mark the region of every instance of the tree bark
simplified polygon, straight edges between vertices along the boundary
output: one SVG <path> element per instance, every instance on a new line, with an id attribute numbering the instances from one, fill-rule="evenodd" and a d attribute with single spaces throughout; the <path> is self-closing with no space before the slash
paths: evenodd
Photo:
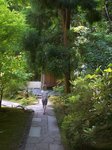
<path id="1" fill-rule="evenodd" d="M 0 110 L 1 108 L 3 95 L 3 89 L 1 89 L 0 94 Z"/>
<path id="2" fill-rule="evenodd" d="M 2 101 L 0 99 L 0 111 L 1 109 L 1 105 Z"/>
<path id="3" fill-rule="evenodd" d="M 111 33 L 112 29 L 112 20 L 109 13 L 108 6 L 108 2 L 109 1 L 105 0 L 105 2 L 104 6 L 105 12 L 107 19 L 108 22 L 109 20 L 109 28 L 111 29 L 109 29 Z"/>
<path id="4" fill-rule="evenodd" d="M 112 21 L 110 15 L 109 16 L 108 6 L 108 2 L 109 1 L 105 0 L 105 6 L 104 6 L 106 15 L 107 17 L 107 19 L 110 23 Z"/>
<path id="5" fill-rule="evenodd" d="M 62 8 L 61 12 L 62 16 L 62 22 L 63 36 L 63 42 L 65 49 L 68 45 L 68 37 L 67 32 L 69 31 L 70 27 L 70 22 L 71 10 L 68 8 Z M 70 58 L 68 55 L 67 58 L 68 60 L 69 58 L 68 62 L 65 74 L 65 91 L 66 93 L 70 93 L 71 89 L 70 91 L 70 73 L 71 75 L 70 66 Z"/>
<path id="6" fill-rule="evenodd" d="M 70 65 L 68 63 L 68 67 L 67 70 L 65 74 L 65 91 L 66 93 L 70 93 L 71 92 L 70 83 L 70 78 L 71 80 L 70 75 Z"/>

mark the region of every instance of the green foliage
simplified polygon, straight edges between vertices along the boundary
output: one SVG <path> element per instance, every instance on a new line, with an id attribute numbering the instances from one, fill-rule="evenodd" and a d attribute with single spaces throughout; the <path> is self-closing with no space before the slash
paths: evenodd
<path id="1" fill-rule="evenodd" d="M 37 55 L 38 55 L 38 62 L 40 66 L 42 66 L 43 71 L 51 72 L 52 73 L 56 76 L 61 78 L 66 72 L 66 70 L 70 64 L 70 68 L 72 72 L 74 69 L 74 67 L 77 67 L 77 60 L 79 59 L 77 59 L 75 50 L 71 48 L 66 48 L 60 45 L 58 46 L 53 45 L 55 44 L 50 44 L 48 43 L 44 45 L 44 46 L 41 50 Z"/>
<path id="2" fill-rule="evenodd" d="M 64 93 L 64 86 L 56 86 L 52 88 L 54 89 L 53 90 L 56 92 L 60 93 Z"/>
<path id="3" fill-rule="evenodd" d="M 23 98 L 16 101 L 18 102 L 22 105 L 25 106 L 34 104 L 35 101 L 36 103 L 37 98 L 32 96 L 30 96 L 26 99 L 27 98 Z"/>
<path id="4" fill-rule="evenodd" d="M 90 41 L 89 42 L 87 47 L 86 45 L 86 49 L 85 52 L 86 50 L 85 60 L 88 64 L 88 66 L 94 69 L 99 66 L 101 66 L 104 70 L 105 66 L 107 66 L 110 62 L 111 64 L 112 56 L 112 43 L 110 42 L 112 38 L 112 35 L 110 34 L 107 35 L 107 32 L 106 34 L 104 33 L 93 33 L 92 37 L 90 37 Z M 91 62 L 90 64 L 88 63 Z M 93 39 L 93 43 L 92 41 Z"/>
<path id="5" fill-rule="evenodd" d="M 31 75 L 31 74 L 27 72 L 27 67 L 26 63 L 25 54 L 23 53 L 21 53 L 17 55 L 15 55 L 15 53 L 10 51 L 6 51 L 8 52 L 0 53 L 0 63 L 1 61 L 0 68 L 0 93 L 1 91 L 0 96 L 3 96 L 3 91 L 4 93 L 6 89 L 7 90 L 12 87 L 16 87 L 15 88 L 19 86 L 24 84 L 24 83 Z"/>
<path id="6" fill-rule="evenodd" d="M 60 127 L 62 123 L 66 112 L 65 111 L 66 107 L 65 104 L 65 100 L 67 100 L 60 96 L 50 96 L 49 100 L 53 102 L 55 110 L 58 123 L 58 124 Z M 60 116 L 60 114 L 61 114 L 61 115 Z"/>
<path id="7" fill-rule="evenodd" d="M 20 50 L 21 46 L 22 48 L 22 44 L 21 40 L 23 36 L 23 32 L 25 31 L 26 27 L 24 16 L 22 14 L 15 11 L 10 11 L 7 7 L 7 6 L 4 2 L 3 0 L 3 2 L 0 6 L 0 40 L 1 42 L 0 47 L 0 51 L 4 51 L 3 52 L 10 49 L 10 50 L 12 49 L 16 51 Z"/>
<path id="8" fill-rule="evenodd" d="M 68 62 L 66 61 L 67 55 L 69 52 L 65 51 L 65 49 L 61 47 L 56 47 L 52 45 L 48 45 L 47 50 L 48 48 L 47 52 L 48 62 L 47 68 L 48 66 L 48 70 L 51 70 L 56 73 L 63 74 L 65 70 L 63 69 L 65 69 Z M 56 71 L 57 69 L 57 73 Z"/>
<path id="9" fill-rule="evenodd" d="M 29 0 L 3 0 L 8 4 L 8 8 L 12 11 L 13 10 L 20 11 L 25 8 L 25 5 L 26 7 L 29 3 Z"/>
<path id="10" fill-rule="evenodd" d="M 112 57 L 112 36 L 111 32 L 109 35 L 107 25 L 108 25 L 105 21 L 104 23 L 100 23 L 96 24 L 95 25 L 93 28 L 94 31 L 90 30 L 91 29 L 83 26 L 73 27 L 72 28 L 72 29 L 74 37 L 74 47 L 77 51 L 77 54 L 80 59 L 79 64 L 79 66 L 83 64 L 85 64 L 87 66 L 87 70 L 92 70 L 94 71 L 97 67 L 101 66 L 102 70 L 103 69 L 110 63 L 111 63 Z"/>
<path id="11" fill-rule="evenodd" d="M 33 7 L 27 9 L 26 14 L 26 18 L 27 22 L 31 25 L 31 27 L 28 31 L 27 29 L 26 35 L 24 39 L 25 50 L 29 51 L 29 62 L 31 70 L 35 74 L 36 78 L 34 79 L 40 79 L 40 75 L 41 69 L 42 68 L 45 66 L 46 60 L 45 51 L 47 43 L 46 45 L 46 43 L 56 42 L 55 38 L 56 40 L 57 38 L 59 42 L 58 34 L 57 31 L 54 31 L 54 27 L 55 28 L 58 21 L 57 20 L 55 17 L 56 16 L 55 12 L 48 9 L 40 9 L 40 6 L 36 3 L 35 5 L 35 1 L 33 1 L 31 6 Z M 35 8 L 36 6 L 36 10 Z M 51 33 L 52 31 L 52 35 Z"/>
<path id="12" fill-rule="evenodd" d="M 19 12 L 13 10 L 13 11 L 10 10 L 5 0 L 0 0 L 0 43 L 1 41 L 0 46 L 0 101 L 2 100 L 3 94 L 5 91 L 5 90 L 7 91 L 15 86 L 15 88 L 24 84 L 24 83 L 30 76 L 29 72 L 28 74 L 27 71 L 28 71 L 26 58 L 25 53 L 22 52 L 23 46 L 22 40 L 24 33 L 27 28 L 27 24 L 26 26 L 25 21 L 24 15 Z"/>
<path id="13" fill-rule="evenodd" d="M 73 87 L 73 91 L 71 94 L 61 98 L 62 99 L 58 99 L 58 102 L 56 101 L 55 106 L 58 103 L 59 109 L 58 108 L 56 109 L 57 115 L 60 111 L 61 116 L 56 116 L 60 119 L 60 123 L 59 121 L 61 127 L 64 140 L 69 146 L 70 150 L 80 149 L 82 148 L 90 150 L 93 149 L 97 150 L 98 149 L 111 149 L 112 147 L 111 143 L 112 137 L 110 134 L 112 131 L 112 118 L 111 120 L 112 114 L 112 93 L 111 95 L 112 87 L 112 64 L 111 64 L 103 71 L 99 68 L 96 70 L 94 74 L 88 74 L 84 77 L 79 77 L 73 81 L 72 82 Z"/>
<path id="14" fill-rule="evenodd" d="M 40 50 L 39 49 L 40 39 L 38 31 L 34 28 L 28 28 L 28 29 L 25 34 L 23 41 L 24 45 L 24 49 L 27 53 L 27 60 L 29 67 L 31 73 L 32 71 L 33 75 L 32 78 L 37 80 L 40 76 L 40 66 L 38 64 L 38 59 L 37 55 Z"/>

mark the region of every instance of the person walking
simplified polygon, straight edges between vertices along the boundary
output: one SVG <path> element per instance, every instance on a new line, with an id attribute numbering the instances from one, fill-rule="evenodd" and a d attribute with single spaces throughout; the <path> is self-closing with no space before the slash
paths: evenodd
<path id="1" fill-rule="evenodd" d="M 44 90 L 42 90 L 42 103 L 44 112 L 42 113 L 45 114 L 46 112 L 46 108 L 48 101 L 48 93 L 44 87 Z"/>

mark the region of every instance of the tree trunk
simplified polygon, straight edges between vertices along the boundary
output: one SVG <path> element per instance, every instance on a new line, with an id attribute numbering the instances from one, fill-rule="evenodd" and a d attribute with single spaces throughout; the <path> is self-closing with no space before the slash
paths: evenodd
<path id="1" fill-rule="evenodd" d="M 105 2 L 104 6 L 105 12 L 107 19 L 108 22 L 109 20 L 109 29 L 111 33 L 112 30 L 112 21 L 111 17 L 109 13 L 108 6 L 108 2 L 109 1 L 105 0 Z"/>
<path id="2" fill-rule="evenodd" d="M 70 28 L 70 22 L 71 10 L 68 8 L 62 8 L 61 12 L 62 18 L 62 22 L 63 36 L 63 42 L 65 49 L 68 45 L 68 37 L 67 33 Z M 70 93 L 70 72 L 71 74 L 70 69 L 70 57 L 67 56 L 67 57 L 69 60 L 68 61 L 68 65 L 67 66 L 69 67 L 66 68 L 65 77 L 65 91 L 66 93 Z"/>
<path id="3" fill-rule="evenodd" d="M 70 71 L 69 71 L 65 73 L 65 91 L 66 93 L 70 93 L 71 92 L 70 85 Z M 68 69 L 69 69 L 69 68 L 68 67 Z"/>
<path id="4" fill-rule="evenodd" d="M 2 100 L 0 100 L 0 109 L 1 111 L 1 106 Z"/>
<path id="5" fill-rule="evenodd" d="M 3 93 L 3 89 L 1 89 L 0 94 L 0 108 L 1 110 L 2 101 Z"/>

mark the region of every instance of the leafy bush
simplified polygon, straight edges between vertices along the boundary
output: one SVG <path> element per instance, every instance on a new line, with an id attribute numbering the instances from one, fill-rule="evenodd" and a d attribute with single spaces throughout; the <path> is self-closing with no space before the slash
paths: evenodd
<path id="1" fill-rule="evenodd" d="M 64 86 L 62 85 L 60 86 L 55 86 L 53 89 L 55 92 L 64 93 Z"/>
<path id="2" fill-rule="evenodd" d="M 112 149 L 112 144 L 110 144 L 112 140 L 112 135 L 110 134 L 112 131 L 112 93 L 111 95 L 112 87 L 112 65 L 110 64 L 107 69 L 103 71 L 98 68 L 93 75 L 87 74 L 84 78 L 80 77 L 79 76 L 76 80 L 72 81 L 73 87 L 73 93 L 68 97 L 66 96 L 61 98 L 56 101 L 56 104 L 58 101 L 58 107 L 57 111 L 59 111 L 59 108 L 62 109 L 60 114 L 64 116 L 63 117 L 61 121 L 61 127 L 64 139 L 66 141 L 70 148 L 70 150 L 81 149 L 86 149 L 90 150 L 95 149 L 109 149 L 107 150 Z"/>
<path id="3" fill-rule="evenodd" d="M 38 103 L 38 99 L 36 97 L 32 96 L 29 96 L 31 97 L 19 99 L 18 102 L 22 105 L 27 106 L 25 105 L 30 105 L 37 101 Z"/>
<path id="4" fill-rule="evenodd" d="M 50 96 L 49 100 L 53 102 L 54 108 L 58 122 L 58 125 L 61 126 L 63 120 L 65 115 L 65 102 L 63 97 L 61 96 Z M 60 114 L 61 114 L 61 115 L 60 116 Z"/>

